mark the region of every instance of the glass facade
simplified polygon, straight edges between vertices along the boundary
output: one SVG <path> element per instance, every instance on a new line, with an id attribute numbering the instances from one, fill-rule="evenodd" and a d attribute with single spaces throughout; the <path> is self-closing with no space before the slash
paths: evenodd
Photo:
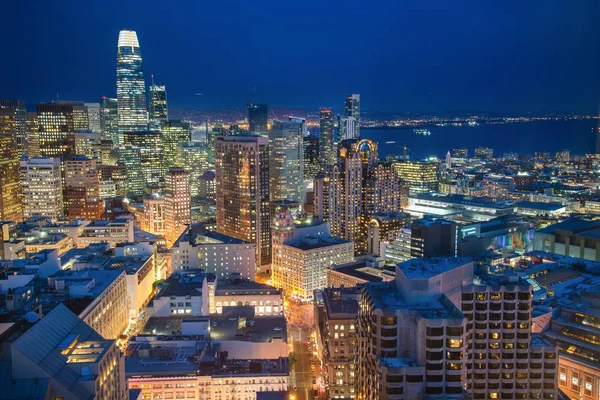
<path id="1" fill-rule="evenodd" d="M 119 33 L 118 45 L 117 66 L 117 88 L 118 110 L 118 124 L 119 132 L 123 132 L 147 129 L 148 123 L 148 116 L 146 104 L 146 96 L 141 51 L 136 32 L 132 31 L 124 30 Z"/>
<path id="2" fill-rule="evenodd" d="M 321 165 L 334 165 L 336 161 L 336 154 L 334 140 L 334 131 L 333 114 L 331 108 L 320 108 L 320 125 L 319 148 L 319 159 Z"/>
<path id="3" fill-rule="evenodd" d="M 123 145 L 123 138 L 122 133 L 119 132 L 118 123 L 119 119 L 118 108 L 118 101 L 114 98 L 108 98 L 104 97 L 101 106 L 101 124 L 102 140 L 109 140 L 116 146 Z"/>
<path id="4" fill-rule="evenodd" d="M 19 172 L 19 152 L 17 139 L 18 131 L 17 109 L 8 108 L 0 108 L 0 221 L 12 221 L 19 222 L 22 218 L 21 190 Z"/>
<path id="5" fill-rule="evenodd" d="M 304 166 L 303 139 L 306 128 L 304 120 L 291 117 L 289 121 L 274 121 L 273 125 L 269 131 L 269 141 L 270 159 L 269 163 L 270 175 L 270 191 L 271 201 L 282 200 L 289 200 L 301 203 L 304 203 L 304 188 L 303 184 L 304 174 Z"/>
<path id="6" fill-rule="evenodd" d="M 149 105 L 149 118 L 152 123 L 156 124 L 160 124 L 161 122 L 168 121 L 168 115 L 167 96 L 166 87 L 153 84 L 149 87 L 150 104 Z"/>

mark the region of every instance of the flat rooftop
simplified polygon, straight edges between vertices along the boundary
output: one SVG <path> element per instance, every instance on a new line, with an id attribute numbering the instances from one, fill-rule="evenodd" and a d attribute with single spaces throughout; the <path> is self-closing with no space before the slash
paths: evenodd
<path id="1" fill-rule="evenodd" d="M 554 224 L 539 230 L 535 233 L 554 234 L 558 230 L 568 231 L 574 234 L 580 234 L 587 231 L 600 228 L 600 220 L 587 220 L 574 217 L 576 218 L 570 218 L 562 222 Z"/>
<path id="2" fill-rule="evenodd" d="M 494 201 L 489 198 L 483 197 L 475 197 L 466 195 L 456 194 L 430 193 L 425 193 L 408 197 L 426 201 L 438 202 L 468 206 L 491 208 L 502 210 L 514 209 L 514 202 L 510 201 Z"/>
<path id="3" fill-rule="evenodd" d="M 254 342 L 271 342 L 275 338 L 280 338 L 287 343 L 287 324 L 284 316 L 256 316 L 250 319 L 235 317 L 211 317 L 210 330 L 211 328 L 211 337 L 213 341 L 226 340 L 232 340 Z M 246 320 L 245 327 L 242 320 Z"/>
<path id="4" fill-rule="evenodd" d="M 397 264 L 397 269 L 403 273 L 408 279 L 426 279 L 443 273 L 472 262 L 472 259 L 460 257 L 435 257 L 437 258 L 418 259 L 420 258 L 411 259 Z"/>
<path id="5" fill-rule="evenodd" d="M 217 280 L 217 285 L 215 291 L 215 295 L 224 295 L 223 291 L 231 291 L 237 294 L 268 294 L 266 295 L 280 294 L 281 290 L 272 286 L 265 284 L 247 280 L 234 281 L 226 280 Z"/>
<path id="6" fill-rule="evenodd" d="M 551 203 L 539 202 L 526 201 L 522 201 L 514 204 L 515 207 L 529 209 L 533 209 L 543 211 L 557 211 L 561 209 L 566 207 L 560 203 L 556 203 L 550 202 Z"/>
<path id="7" fill-rule="evenodd" d="M 351 243 L 350 241 L 343 239 L 333 237 L 329 237 L 325 238 L 318 236 L 304 236 L 301 240 L 291 243 L 286 244 L 284 245 L 302 250 L 311 250 L 330 246 Z"/>

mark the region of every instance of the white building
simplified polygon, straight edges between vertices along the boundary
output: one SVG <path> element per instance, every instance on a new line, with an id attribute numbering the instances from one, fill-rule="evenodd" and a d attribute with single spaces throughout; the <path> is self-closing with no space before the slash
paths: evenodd
<path id="1" fill-rule="evenodd" d="M 209 312 L 208 288 L 207 281 L 204 276 L 200 275 L 192 277 L 185 277 L 173 276 L 163 283 L 164 287 L 153 299 L 151 303 L 148 307 L 148 313 L 156 317 L 183 316 L 206 316 Z"/>
<path id="2" fill-rule="evenodd" d="M 212 313 L 221 314 L 230 311 L 241 310 L 251 308 L 255 315 L 282 315 L 284 311 L 283 295 L 282 290 L 265 284 L 244 280 L 238 280 L 230 281 L 223 279 L 216 279 L 212 304 L 215 306 L 209 311 Z"/>
<path id="3" fill-rule="evenodd" d="M 272 227 L 272 274 L 274 286 L 283 288 L 285 295 L 294 297 L 304 301 L 313 298 L 313 291 L 325 288 L 327 284 L 327 268 L 334 264 L 342 264 L 354 260 L 354 245 L 351 241 L 335 238 L 330 235 L 329 224 L 320 222 L 303 225 L 296 225 L 289 210 L 282 208 L 276 211 Z"/>
<path id="4" fill-rule="evenodd" d="M 31 218 L 34 214 L 38 214 L 48 217 L 54 222 L 64 217 L 62 185 L 61 175 L 60 158 L 46 158 L 38 157 L 30 158 L 24 157 L 20 162 L 20 168 L 21 184 L 23 196 L 23 203 L 24 219 Z"/>
<path id="5" fill-rule="evenodd" d="M 359 125 L 358 127 L 359 122 L 356 118 L 351 116 L 343 117 L 340 120 L 341 140 L 354 139 L 358 139 Z"/>
<path id="6" fill-rule="evenodd" d="M 173 273 L 182 273 L 188 270 L 202 269 L 206 272 L 215 274 L 220 278 L 226 278 L 236 275 L 244 279 L 254 280 L 256 275 L 256 252 L 254 243 L 250 243 L 222 234 L 210 231 L 200 232 L 194 232 L 190 226 L 173 245 L 171 263 Z"/>
<path id="7" fill-rule="evenodd" d="M 77 242 L 80 248 L 85 247 L 93 243 L 109 243 L 111 247 L 115 247 L 119 243 L 134 242 L 134 222 L 132 218 L 122 217 L 111 221 L 109 220 L 102 220 L 94 221 L 84 227 L 80 237 Z"/>

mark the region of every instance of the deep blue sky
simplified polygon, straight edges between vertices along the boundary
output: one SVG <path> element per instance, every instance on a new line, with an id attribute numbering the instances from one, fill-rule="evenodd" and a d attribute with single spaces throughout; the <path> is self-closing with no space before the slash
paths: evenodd
<path id="1" fill-rule="evenodd" d="M 566 111 L 597 112 L 600 95 L 600 2 L 595 0 L 407 1 L 363 1 L 159 0 L 134 1 L 120 0 L 36 0 L 32 1 L 5 1 L 2 5 L 3 50 L 0 65 L 0 98 L 22 98 L 28 103 L 52 100 L 58 92 L 61 99 L 96 101 L 103 95 L 115 96 L 115 68 L 117 37 L 120 29 L 136 29 L 141 45 L 146 75 L 154 73 L 158 84 L 166 84 L 171 105 L 206 109 L 243 106 L 256 85 L 255 102 L 294 107 L 341 106 L 347 92 L 361 92 L 363 110 L 409 111 L 458 111 L 469 110 L 523 112 Z"/>

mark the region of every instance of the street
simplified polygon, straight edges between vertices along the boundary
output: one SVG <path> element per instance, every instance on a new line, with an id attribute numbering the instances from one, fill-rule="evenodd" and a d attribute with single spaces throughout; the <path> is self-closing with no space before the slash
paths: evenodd
<path id="1" fill-rule="evenodd" d="M 295 377 L 296 395 L 298 400 L 309 400 L 314 398 L 312 394 L 313 384 L 313 373 L 311 370 L 311 357 L 308 345 L 306 344 L 310 338 L 314 319 L 312 303 L 301 305 L 290 302 L 287 309 L 288 323 L 288 335 L 293 344 L 293 350 L 295 353 L 296 361 L 292 367 Z"/>

